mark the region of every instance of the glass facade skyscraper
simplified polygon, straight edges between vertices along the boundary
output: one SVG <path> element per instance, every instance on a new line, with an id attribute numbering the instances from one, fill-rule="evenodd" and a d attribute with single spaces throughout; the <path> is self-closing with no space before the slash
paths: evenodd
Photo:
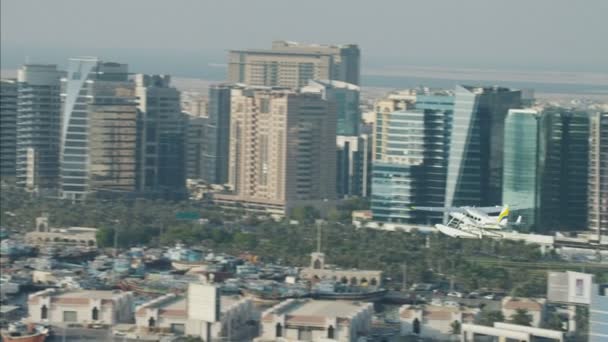
<path id="1" fill-rule="evenodd" d="M 185 193 L 185 134 L 184 119 L 180 106 L 180 92 L 175 88 L 171 86 L 171 78 L 167 75 L 151 75 L 137 74 L 135 78 L 135 89 L 138 100 L 138 176 L 138 191 L 148 196 L 173 199 L 182 197 Z"/>
<path id="2" fill-rule="evenodd" d="M 360 87 L 356 85 L 340 81 L 324 80 L 310 80 L 307 86 L 303 87 L 301 91 L 321 94 L 322 98 L 326 100 L 335 102 L 337 113 L 337 135 L 350 136 L 357 136 L 359 132 L 359 127 L 361 120 L 361 112 L 359 108 L 359 99 Z"/>
<path id="3" fill-rule="evenodd" d="M 136 110 L 133 83 L 129 82 L 127 64 L 103 62 L 93 57 L 70 58 L 66 78 L 62 79 L 62 113 L 60 163 L 61 194 L 64 198 L 81 199 L 92 191 L 104 190 L 122 192 L 135 190 L 135 182 Z"/>
<path id="4" fill-rule="evenodd" d="M 374 220 L 383 222 L 400 223 L 425 223 L 441 220 L 441 215 L 414 210 L 411 206 L 443 206 L 447 157 L 447 148 L 446 139 L 449 134 L 453 107 L 453 95 L 449 92 L 419 94 L 416 100 L 415 109 L 400 110 L 392 112 L 381 112 L 377 114 L 374 140 L 375 151 L 372 169 L 372 190 L 371 207 Z"/>
<path id="5" fill-rule="evenodd" d="M 202 179 L 206 182 L 212 184 L 224 184 L 228 182 L 228 173 L 230 134 L 231 110 L 231 92 L 234 85 L 214 85 L 209 88 L 208 116 L 206 120 L 204 134 L 205 143 L 203 147 L 204 151 L 202 161 Z"/>
<path id="6" fill-rule="evenodd" d="M 505 123 L 504 148 L 503 191 L 502 203 L 514 205 L 523 209 L 514 211 L 522 217 L 522 224 L 528 228 L 535 228 L 539 222 L 540 198 L 542 187 L 541 176 L 544 165 L 545 153 L 542 132 L 542 114 L 535 110 L 529 109 L 511 109 L 508 114 Z"/>
<path id="7" fill-rule="evenodd" d="M 509 109 L 521 107 L 521 92 L 505 88 L 493 87 L 484 88 L 465 86 L 456 86 L 454 112 L 449 142 L 449 154 L 445 200 L 445 206 L 486 205 L 499 205 L 502 199 L 502 190 L 504 121 Z"/>
<path id="8" fill-rule="evenodd" d="M 0 82 L 0 177 L 15 177 L 16 171 L 16 144 L 17 140 L 16 133 L 17 111 L 18 95 L 17 89 L 18 89 L 16 80 L 12 79 L 2 79 Z"/>
<path id="9" fill-rule="evenodd" d="M 18 72 L 18 82 L 19 86 L 17 128 L 17 183 L 29 191 L 36 191 L 42 194 L 55 194 L 59 184 L 59 157 L 61 122 L 60 82 L 63 72 L 57 70 L 57 65 L 36 65 L 30 64 L 21 66 Z"/>

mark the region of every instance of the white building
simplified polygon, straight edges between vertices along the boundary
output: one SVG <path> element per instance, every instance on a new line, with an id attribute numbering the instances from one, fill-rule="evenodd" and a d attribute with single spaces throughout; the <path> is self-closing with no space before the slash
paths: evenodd
<path id="1" fill-rule="evenodd" d="M 479 309 L 472 309 L 464 307 L 455 307 L 430 305 L 422 306 L 404 305 L 399 309 L 399 314 L 401 325 L 401 335 L 407 335 L 413 333 L 414 323 L 417 319 L 420 324 L 420 336 L 424 338 L 443 340 L 450 339 L 454 334 L 453 326 L 455 321 L 460 325 L 467 323 L 472 323 L 479 312 Z"/>
<path id="2" fill-rule="evenodd" d="M 112 325 L 132 320 L 133 295 L 129 292 L 113 291 L 71 290 L 67 291 L 54 289 L 49 289 L 29 295 L 28 301 L 29 321 L 33 323 L 47 322 L 53 325 L 62 325 L 67 323 L 88 324 L 101 324 Z"/>
<path id="3" fill-rule="evenodd" d="M 138 335 L 149 335 L 163 333 L 171 333 L 177 335 L 184 335 L 200 337 L 204 340 L 213 339 L 243 340 L 252 338 L 252 333 L 255 329 L 255 312 L 251 300 L 236 296 L 219 296 L 219 303 L 215 303 L 216 291 L 208 292 L 209 296 L 201 302 L 201 298 L 197 298 L 189 291 L 188 296 L 180 296 L 173 294 L 168 294 L 138 306 L 135 317 Z M 202 313 L 208 313 L 212 313 L 208 319 L 200 319 L 203 317 L 195 317 Z M 213 313 L 218 305 L 219 311 L 217 316 Z M 214 289 L 210 285 L 206 288 Z"/>
<path id="4" fill-rule="evenodd" d="M 360 337 L 368 334 L 370 330 L 373 312 L 373 304 L 342 301 L 297 300 L 291 299 L 278 304 L 262 313 L 261 322 L 261 335 L 253 341 L 260 342 L 283 341 L 295 341 L 328 342 L 332 341 L 349 342 L 357 341 Z"/>
<path id="5" fill-rule="evenodd" d="M 546 300 L 541 298 L 540 299 L 532 298 L 519 298 L 507 296 L 502 301 L 502 312 L 506 320 L 510 320 L 514 314 L 516 314 L 518 309 L 524 310 L 533 318 L 531 323 L 532 327 L 539 327 L 544 317 L 546 308 Z"/>

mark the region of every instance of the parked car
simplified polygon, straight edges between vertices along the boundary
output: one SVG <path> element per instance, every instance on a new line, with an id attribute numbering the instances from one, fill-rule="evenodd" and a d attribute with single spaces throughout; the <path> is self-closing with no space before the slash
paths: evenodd
<path id="1" fill-rule="evenodd" d="M 455 291 L 451 291 L 447 293 L 447 296 L 452 297 L 462 298 L 463 296 L 463 294 L 459 292 Z"/>
<path id="2" fill-rule="evenodd" d="M 484 297 L 482 298 L 489 300 L 495 300 L 496 298 L 495 294 L 491 293 L 484 295 Z"/>

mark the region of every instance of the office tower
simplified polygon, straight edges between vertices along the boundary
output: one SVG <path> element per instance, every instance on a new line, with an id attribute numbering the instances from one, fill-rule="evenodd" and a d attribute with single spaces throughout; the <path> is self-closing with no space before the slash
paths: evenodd
<path id="1" fill-rule="evenodd" d="M 482 87 L 457 86 L 455 92 L 454 110 L 451 133 L 449 140 L 449 154 L 445 201 L 445 206 L 482 205 L 495 205 L 500 204 L 502 197 L 502 190 L 504 121 L 509 109 L 521 107 L 521 91 L 497 87 Z"/>
<path id="2" fill-rule="evenodd" d="M 448 145 L 446 141 L 449 136 L 454 104 L 454 93 L 447 91 L 420 90 L 416 97 L 415 108 L 401 109 L 412 104 L 385 100 L 377 103 L 376 108 L 380 110 L 377 114 L 374 138 L 375 149 L 372 170 L 372 189 L 371 204 L 372 214 L 375 221 L 398 223 L 427 223 L 443 219 L 441 215 L 414 210 L 412 206 L 432 206 L 443 207 L 445 190 Z M 395 102 L 398 106 L 392 106 Z"/>
<path id="3" fill-rule="evenodd" d="M 0 177 L 5 178 L 10 177 L 14 177 L 16 173 L 16 150 L 17 138 L 16 133 L 17 111 L 17 82 L 13 79 L 2 79 L 0 82 Z"/>
<path id="4" fill-rule="evenodd" d="M 312 206 L 322 206 L 326 201 L 331 203 L 336 197 L 336 152 L 334 148 L 336 141 L 336 117 L 333 103 L 323 100 L 318 94 L 300 93 L 292 90 L 264 88 L 232 89 L 232 102 L 230 122 L 230 139 L 229 184 L 232 189 L 233 195 L 216 195 L 215 200 L 221 203 L 232 201 L 252 210 L 256 209 L 284 216 L 294 207 Z"/>
<path id="5" fill-rule="evenodd" d="M 138 131 L 137 185 L 138 191 L 147 196 L 166 198 L 178 198 L 185 193 L 185 144 L 184 119 L 180 107 L 180 92 L 170 85 L 170 75 L 152 75 L 136 74 L 135 79 L 135 93 L 138 99 Z"/>
<path id="6" fill-rule="evenodd" d="M 608 234 L 608 112 L 592 114 L 590 127 L 589 166 L 588 211 L 588 220 L 589 228 L 594 230 L 604 235 Z"/>
<path id="7" fill-rule="evenodd" d="M 543 113 L 546 136 L 546 153 L 543 180 L 543 189 L 541 200 L 543 205 L 541 213 L 542 217 L 542 228 L 548 230 L 583 230 L 587 228 L 587 208 L 589 165 L 589 116 L 587 112 L 565 108 L 554 107 L 545 109 Z"/>
<path id="8" fill-rule="evenodd" d="M 91 192 L 121 194 L 136 191 L 136 135 L 137 111 L 133 83 L 128 81 L 128 65 L 109 62 L 103 62 L 94 57 L 70 58 L 66 77 L 62 79 L 62 122 L 60 156 L 60 166 L 61 193 L 64 198 L 79 200 Z"/>
<path id="9" fill-rule="evenodd" d="M 204 135 L 205 143 L 203 147 L 202 174 L 202 179 L 206 182 L 212 184 L 224 184 L 228 182 L 228 164 L 230 139 L 231 95 L 231 89 L 238 86 L 221 84 L 223 85 L 214 85 L 209 88 L 208 117 L 207 116 Z"/>
<path id="10" fill-rule="evenodd" d="M 205 145 L 206 141 L 205 134 L 207 123 L 207 117 L 199 117 L 190 115 L 186 113 L 185 116 L 185 135 L 186 139 L 185 148 L 185 171 L 187 179 L 194 179 L 198 180 L 203 179 L 203 161 Z"/>
<path id="11" fill-rule="evenodd" d="M 61 122 L 61 114 L 60 81 L 64 73 L 58 70 L 56 65 L 44 65 L 28 64 L 21 67 L 18 72 L 18 104 L 17 129 L 17 183 L 29 191 L 34 191 L 44 194 L 55 194 L 59 184 L 59 157 Z"/>
<path id="12" fill-rule="evenodd" d="M 539 229 L 541 225 L 540 209 L 541 209 L 542 177 L 545 164 L 545 147 L 542 112 L 532 109 L 510 109 L 505 122 L 504 145 L 503 181 L 503 191 L 502 202 L 521 208 L 512 212 L 522 216 L 522 227 Z"/>
<path id="13" fill-rule="evenodd" d="M 341 81 L 321 80 L 310 80 L 307 86 L 301 88 L 301 92 L 319 93 L 324 100 L 335 102 L 337 113 L 337 134 L 344 136 L 357 136 L 359 131 L 359 127 L 361 120 L 361 112 L 359 106 L 359 101 L 360 87 L 353 84 L 346 83 Z"/>
<path id="14" fill-rule="evenodd" d="M 243 50 L 234 50 L 229 52 L 228 81 L 235 83 L 244 83 L 251 86 L 276 86 L 298 88 L 304 86 L 312 79 L 321 79 L 338 80 L 357 85 L 359 84 L 360 51 L 357 45 L 310 45 L 281 41 L 274 41 L 271 49 Z"/>
<path id="15" fill-rule="evenodd" d="M 369 193 L 369 182 L 371 170 L 371 155 L 372 151 L 371 144 L 371 134 L 362 134 L 358 136 L 349 136 L 341 135 L 337 136 L 337 175 L 336 179 L 337 189 L 338 198 L 361 197 L 367 197 Z"/>

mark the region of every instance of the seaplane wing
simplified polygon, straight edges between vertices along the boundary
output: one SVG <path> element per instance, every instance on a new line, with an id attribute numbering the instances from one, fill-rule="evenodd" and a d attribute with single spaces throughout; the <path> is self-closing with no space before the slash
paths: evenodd
<path id="1" fill-rule="evenodd" d="M 432 207 L 414 206 L 409 207 L 413 210 L 423 211 L 432 212 L 465 212 L 465 208 L 463 207 Z"/>
<path id="2" fill-rule="evenodd" d="M 438 224 L 434 226 L 442 233 L 448 236 L 456 238 L 477 239 L 479 239 L 483 236 L 480 234 L 476 234 L 473 232 L 465 231 L 461 229 L 456 228 L 441 224 Z"/>
<path id="3" fill-rule="evenodd" d="M 435 207 L 413 206 L 409 207 L 413 210 L 425 211 L 430 212 L 459 212 L 463 213 L 470 209 L 487 214 L 494 213 L 499 213 L 505 208 L 501 206 L 481 207 L 470 206 L 456 207 Z"/>

